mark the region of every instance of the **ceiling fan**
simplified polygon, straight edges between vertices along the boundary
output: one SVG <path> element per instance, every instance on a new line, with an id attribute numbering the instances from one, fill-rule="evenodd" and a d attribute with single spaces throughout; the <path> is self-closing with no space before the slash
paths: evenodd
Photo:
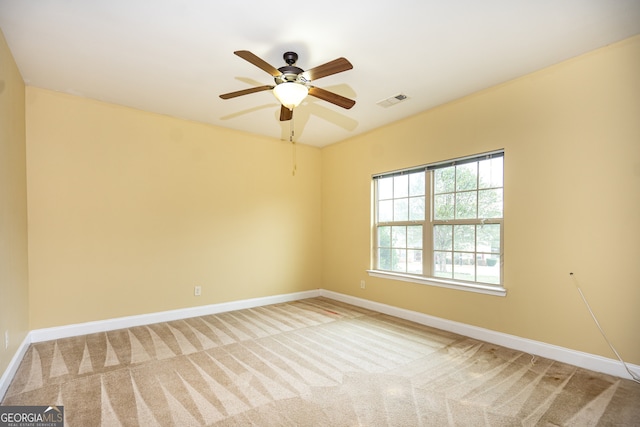
<path id="1" fill-rule="evenodd" d="M 272 89 L 274 94 L 281 104 L 280 121 L 291 120 L 294 108 L 298 106 L 303 100 L 308 95 L 327 101 L 348 110 L 355 105 L 355 101 L 324 89 L 310 85 L 310 81 L 352 69 L 352 64 L 346 59 L 342 57 L 305 71 L 295 65 L 299 56 L 294 52 L 284 52 L 283 59 L 287 65 L 276 68 L 249 51 L 241 50 L 233 53 L 238 56 L 270 74 L 275 79 L 275 85 L 265 85 L 219 95 L 223 100 Z"/>

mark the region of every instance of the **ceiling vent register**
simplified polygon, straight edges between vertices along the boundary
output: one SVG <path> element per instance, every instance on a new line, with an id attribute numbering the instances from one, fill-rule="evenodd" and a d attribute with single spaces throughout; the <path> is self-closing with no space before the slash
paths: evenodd
<path id="1" fill-rule="evenodd" d="M 377 102 L 376 104 L 382 107 L 387 108 L 397 104 L 408 99 L 409 99 L 406 95 L 401 93 L 401 94 L 396 95 L 391 97 Z"/>

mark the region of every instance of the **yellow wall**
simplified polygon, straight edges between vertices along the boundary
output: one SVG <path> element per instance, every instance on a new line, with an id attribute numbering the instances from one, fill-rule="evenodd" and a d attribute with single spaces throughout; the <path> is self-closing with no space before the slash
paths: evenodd
<path id="1" fill-rule="evenodd" d="M 30 87 L 26 88 L 30 287 L 30 327 L 34 329 L 320 288 L 321 282 L 321 152 L 316 148 L 297 146 L 297 175 L 292 177 L 292 146 L 288 143 Z M 202 286 L 202 297 L 194 297 L 194 285 Z"/>
<path id="2" fill-rule="evenodd" d="M 638 36 L 349 140 L 323 149 L 323 288 L 559 346 L 614 358 L 592 321 L 569 274 L 573 273 L 612 342 L 627 361 L 640 364 L 640 309 L 640 40 Z M 372 174 L 493 150 L 505 148 L 505 276 L 506 298 L 370 277 L 366 273 L 370 257 L 371 203 L 370 191 Z M 364 291 L 358 285 L 363 278 L 367 282 Z"/>
<path id="3" fill-rule="evenodd" d="M 0 374 L 4 371 L 29 330 L 28 319 L 28 281 L 27 236 L 26 173 L 25 146 L 25 86 L 1 31 L 0 32 Z M 9 347 L 5 349 L 5 331 L 9 332 Z"/>

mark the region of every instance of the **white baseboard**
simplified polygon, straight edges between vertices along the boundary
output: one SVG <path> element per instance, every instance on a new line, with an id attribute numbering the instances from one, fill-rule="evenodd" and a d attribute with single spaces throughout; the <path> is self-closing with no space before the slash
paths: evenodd
<path id="1" fill-rule="evenodd" d="M 167 311 L 89 322 L 34 330 L 30 332 L 31 342 L 39 342 L 114 330 L 176 320 L 237 310 L 316 297 L 320 295 L 320 289 L 314 290 L 234 301 Z"/>
<path id="2" fill-rule="evenodd" d="M 27 334 L 9 363 L 6 369 L 0 378 L 0 401 L 3 399 L 8 389 L 10 384 L 16 373 L 26 353 L 31 342 L 30 339 L 30 334 Z"/>
<path id="3" fill-rule="evenodd" d="M 327 290 L 321 289 L 320 296 L 329 298 L 425 325 L 516 350 L 580 367 L 586 369 L 628 379 L 633 379 L 619 360 L 582 352 L 491 330 L 436 317 L 425 314 Z M 640 366 L 627 363 L 628 368 L 640 375 Z"/>

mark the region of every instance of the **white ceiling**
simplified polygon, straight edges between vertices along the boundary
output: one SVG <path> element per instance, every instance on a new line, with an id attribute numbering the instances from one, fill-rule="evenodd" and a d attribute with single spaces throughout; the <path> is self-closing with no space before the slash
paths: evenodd
<path id="1" fill-rule="evenodd" d="M 269 90 L 224 101 L 217 95 L 274 82 L 269 74 L 233 54 L 237 50 L 249 50 L 277 68 L 285 65 L 281 54 L 291 50 L 299 53 L 298 67 L 308 69 L 342 56 L 348 58 L 354 69 L 313 81 L 314 85 L 356 100 L 356 105 L 350 111 L 310 96 L 294 111 L 295 141 L 320 147 L 331 144 L 622 39 L 640 33 L 640 0 L 397 0 L 385 2 L 358 0 L 326 0 L 316 3 L 294 2 L 181 0 L 0 0 L 0 25 L 26 84 L 158 113 L 286 140 L 290 133 L 289 122 L 279 122 L 279 105 Z M 403 92 L 410 99 L 385 109 L 375 103 Z"/>

